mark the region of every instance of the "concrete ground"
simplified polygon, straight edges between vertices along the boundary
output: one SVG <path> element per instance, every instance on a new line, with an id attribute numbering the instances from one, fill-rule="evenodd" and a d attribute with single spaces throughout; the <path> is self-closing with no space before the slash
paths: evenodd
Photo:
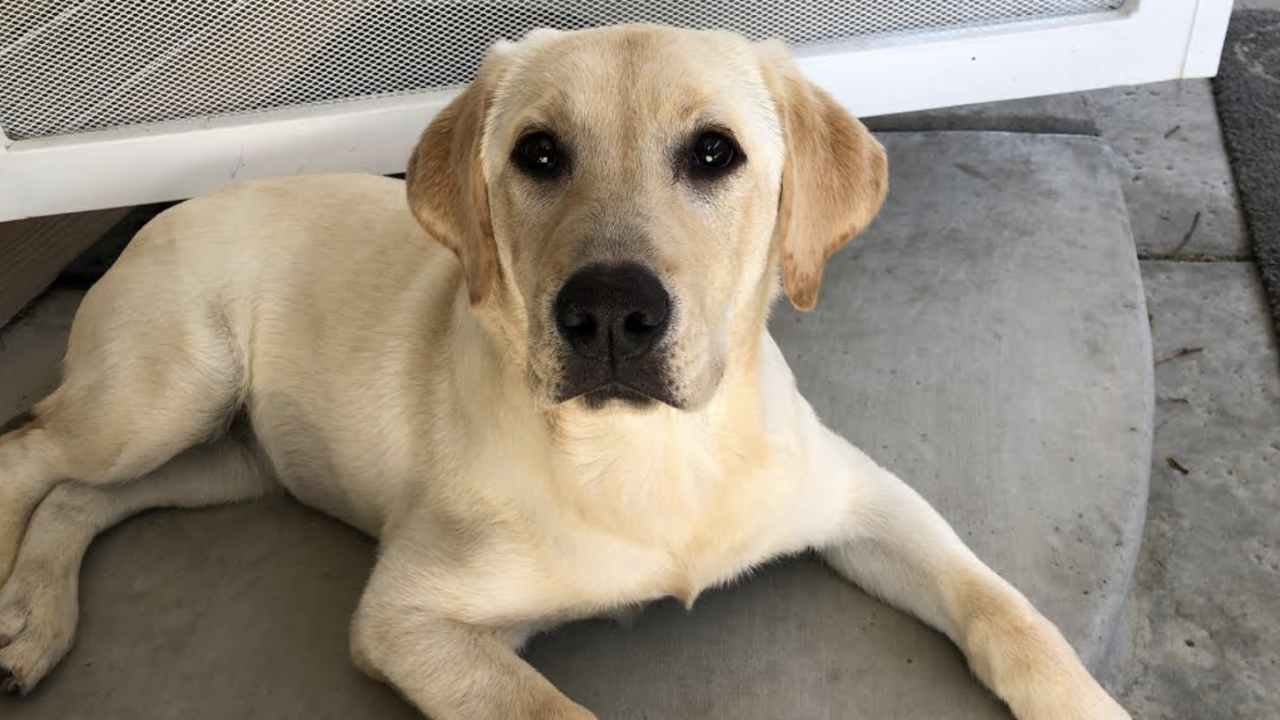
<path id="1" fill-rule="evenodd" d="M 1142 88 L 1111 90 L 1086 95 L 1102 134 L 1133 170 L 1125 189 L 1135 236 L 1146 259 L 1142 263 L 1156 359 L 1169 358 L 1156 368 L 1156 431 L 1147 526 L 1133 594 L 1134 646 L 1120 686 L 1131 712 L 1149 720 L 1255 718 L 1274 716 L 1280 707 L 1280 452 L 1280 356 L 1254 265 L 1246 261 L 1247 249 L 1207 81 L 1186 81 Z M 1199 212 L 1200 221 L 1192 238 L 1186 240 Z"/>
<path id="2" fill-rule="evenodd" d="M 1133 646 L 1119 686 L 1124 702 L 1135 716 L 1153 720 L 1196 718 L 1203 720 L 1275 717 L 1280 708 L 1280 355 L 1255 268 L 1250 261 L 1208 81 L 1198 80 L 1085 94 L 1103 136 L 1132 169 L 1125 188 L 1137 244 L 1148 259 L 1142 262 L 1156 359 L 1171 358 L 1156 367 L 1156 429 L 1147 526 L 1133 591 Z M 1237 7 L 1280 10 L 1280 0 L 1238 0 Z M 1179 351 L 1204 349 L 1174 358 Z"/>
<path id="3" fill-rule="evenodd" d="M 1133 593 L 1133 646 L 1120 685 L 1127 708 L 1145 720 L 1268 718 L 1280 713 L 1280 482 L 1280 362 L 1256 275 L 1250 263 L 1151 261 L 1142 263 L 1157 359 L 1189 349 L 1204 348 L 1169 360 L 1156 367 L 1157 411 L 1147 525 Z"/>
<path id="4" fill-rule="evenodd" d="M 1280 355 L 1256 271 L 1251 263 L 1208 81 L 1196 80 L 1082 94 L 1103 138 L 1112 145 L 1129 171 L 1123 176 L 1152 322 L 1156 366 L 1156 428 L 1147 525 L 1132 596 L 1132 649 L 1118 685 L 1125 706 L 1143 720 L 1266 718 L 1280 713 Z M 1241 0 L 1236 6 L 1280 10 L 1280 0 Z"/>

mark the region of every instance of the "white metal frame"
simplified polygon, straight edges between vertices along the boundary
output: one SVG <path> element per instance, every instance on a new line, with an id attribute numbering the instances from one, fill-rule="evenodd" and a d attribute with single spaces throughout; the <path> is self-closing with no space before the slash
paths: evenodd
<path id="1" fill-rule="evenodd" d="M 12 142 L 0 135 L 0 220 L 186 198 L 247 178 L 339 171 L 390 173 L 402 171 L 410 149 L 428 120 L 451 99 L 453 92 L 431 92 L 397 97 L 218 118 L 209 118 Z M 1133 0 L 1116 12 L 958 32 L 812 46 L 801 49 L 798 59 L 804 72 L 857 113 L 865 116 L 1173 79 L 1211 76 L 1216 72 L 1232 0 Z"/>

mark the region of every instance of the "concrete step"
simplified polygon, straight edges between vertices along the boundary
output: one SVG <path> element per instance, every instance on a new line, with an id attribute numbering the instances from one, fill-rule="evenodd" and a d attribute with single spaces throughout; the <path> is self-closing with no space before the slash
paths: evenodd
<path id="1" fill-rule="evenodd" d="M 1124 204 L 1107 148 L 1090 138 L 987 133 L 887 134 L 894 182 L 889 202 L 871 231 L 831 262 L 818 311 L 805 315 L 781 310 L 772 325 L 809 398 L 832 425 L 920 489 L 989 563 L 1024 590 L 1062 629 L 1092 666 L 1104 669 L 1141 535 L 1150 455 L 1151 363 L 1147 318 Z M 89 554 L 82 592 L 84 611 L 80 639 L 68 659 L 31 697 L 2 708 L 15 719 L 417 717 L 387 689 L 360 676 L 347 662 L 345 628 L 372 558 L 372 546 L 357 534 L 286 500 L 212 511 L 150 514 L 107 534 Z M 685 720 L 1007 718 L 1007 712 L 969 676 L 959 654 L 942 637 L 854 589 L 811 559 L 775 564 L 735 587 L 706 594 L 691 614 L 669 602 L 650 608 L 630 630 L 595 621 L 570 626 L 535 641 L 528 656 L 558 684 L 605 719 Z M 59 347 L 75 299 L 59 295 L 6 334 L 0 352 L 0 378 Z M 0 388 L 0 416 L 6 416 L 53 381 L 51 363 L 22 376 L 27 390 Z"/>

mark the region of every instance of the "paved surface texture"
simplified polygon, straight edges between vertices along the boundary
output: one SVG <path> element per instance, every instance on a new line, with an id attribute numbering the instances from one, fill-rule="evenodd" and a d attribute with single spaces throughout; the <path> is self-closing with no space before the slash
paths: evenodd
<path id="1" fill-rule="evenodd" d="M 1280 482 L 1280 364 L 1258 281 L 1251 264 L 1150 262 L 1143 265 L 1156 357 L 1168 359 L 1156 368 L 1157 424 L 1147 530 L 1134 592 L 1134 646 L 1122 681 L 1124 701 L 1135 717 L 1150 720 L 1223 720 L 1275 718 L 1280 712 Z M 1175 357 L 1179 351 L 1204 349 Z"/>
<path id="2" fill-rule="evenodd" d="M 1102 138 L 1116 151 L 1138 251 L 1146 255 L 1198 256 L 1209 255 L 1248 259 L 1248 244 L 1238 212 L 1231 170 L 1223 148 L 1221 132 L 1208 80 L 1188 80 L 1091 92 L 1084 95 L 1099 126 Z"/>
<path id="3" fill-rule="evenodd" d="M 807 391 L 830 422 L 920 488 L 989 562 L 1025 589 L 1095 666 L 1102 663 L 1134 560 L 1146 494 L 1149 358 L 1144 306 L 1121 193 L 1106 148 L 1087 138 L 927 134 L 888 137 L 896 177 L 889 205 L 869 235 L 832 262 L 819 311 L 809 316 L 781 312 L 774 326 Z M 2 703 L 6 718 L 413 718 L 391 691 L 360 676 L 346 660 L 346 624 L 372 557 L 372 545 L 356 533 L 282 499 L 245 506 L 187 513 L 156 512 L 128 522 L 96 543 L 84 568 L 82 635 L 69 657 L 30 698 Z M 1008 718 L 1005 710 L 970 678 L 959 655 L 940 636 L 851 588 L 814 562 L 803 560 L 777 564 L 733 589 L 709 593 L 691 614 L 668 603 L 650 609 L 630 631 L 597 622 L 575 625 L 536 641 L 529 656 L 568 691 L 609 718 Z M 1 337 L 0 376 L 19 378 L 5 385 L 0 416 L 19 410 L 51 386 L 69 317 L 79 295 L 63 292 L 48 296 L 27 319 Z"/>

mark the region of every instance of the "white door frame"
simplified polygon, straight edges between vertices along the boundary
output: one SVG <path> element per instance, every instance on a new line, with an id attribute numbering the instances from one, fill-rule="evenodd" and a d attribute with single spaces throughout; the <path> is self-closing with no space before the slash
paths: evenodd
<path id="1" fill-rule="evenodd" d="M 243 179 L 319 172 L 402 172 L 410 148 L 425 125 L 455 92 L 435 92 L 217 118 L 205 118 L 19 141 L 0 136 L 0 221 L 50 214 L 106 208 L 191 197 Z M 866 116 L 1182 78 L 1205 77 L 1215 74 L 1231 9 L 1231 0 L 1132 0 L 1118 11 L 985 28 L 807 46 L 797 52 L 803 71 L 857 113 Z"/>

